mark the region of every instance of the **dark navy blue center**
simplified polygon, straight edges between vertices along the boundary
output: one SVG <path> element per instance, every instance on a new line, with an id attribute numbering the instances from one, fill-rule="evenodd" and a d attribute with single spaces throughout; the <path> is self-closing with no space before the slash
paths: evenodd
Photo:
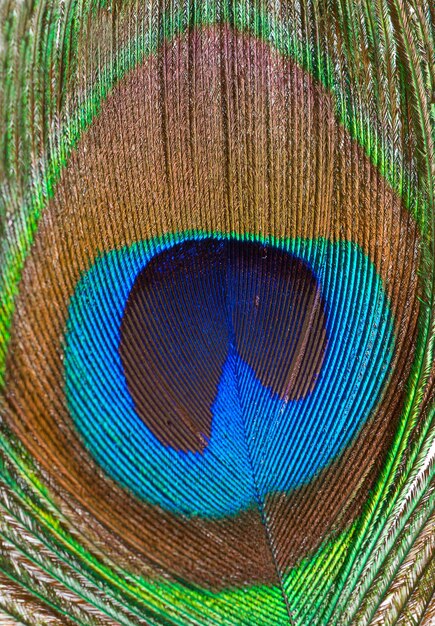
<path id="1" fill-rule="evenodd" d="M 121 326 L 120 354 L 128 387 L 138 413 L 148 427 L 162 443 L 186 452 L 203 450 L 210 438 L 212 427 L 212 412 L 224 366 L 232 352 L 250 367 L 261 384 L 286 402 L 303 398 L 313 389 L 320 371 L 326 346 L 326 320 L 323 299 L 313 272 L 307 263 L 283 249 L 250 241 L 208 239 L 181 242 L 155 255 L 138 275 L 128 297 Z M 241 376 L 237 383 L 241 396 L 245 394 L 244 381 Z M 235 411 L 249 411 L 249 407 L 236 406 Z"/>

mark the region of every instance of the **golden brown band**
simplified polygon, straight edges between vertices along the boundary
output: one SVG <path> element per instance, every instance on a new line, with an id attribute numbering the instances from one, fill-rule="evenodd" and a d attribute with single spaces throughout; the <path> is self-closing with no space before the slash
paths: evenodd
<path id="1" fill-rule="evenodd" d="M 287 567 L 358 515 L 387 452 L 400 411 L 415 344 L 418 307 L 418 234 L 415 222 L 364 153 L 335 118 L 333 98 L 304 71 L 259 40 L 223 27 L 212 27 L 184 35 L 167 44 L 124 78 L 108 97 L 65 168 L 55 194 L 43 214 L 30 255 L 26 262 L 16 303 L 7 368 L 7 420 L 58 489 L 87 513 L 73 520 L 90 537 L 98 524 L 117 536 L 131 554 L 173 576 L 214 588 L 276 580 L 276 570 L 260 513 L 253 510 L 223 521 L 181 518 L 140 501 L 107 478 L 85 450 L 68 412 L 64 391 L 63 344 L 68 304 L 78 280 L 100 253 L 168 233 L 194 230 L 257 234 L 263 236 L 354 241 L 373 262 L 390 301 L 395 326 L 396 344 L 389 385 L 377 410 L 344 454 L 307 486 L 292 494 L 269 496 L 264 511 L 280 569 Z"/>

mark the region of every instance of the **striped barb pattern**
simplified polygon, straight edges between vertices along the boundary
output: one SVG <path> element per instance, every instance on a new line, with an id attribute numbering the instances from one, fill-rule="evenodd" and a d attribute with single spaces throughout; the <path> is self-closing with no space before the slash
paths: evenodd
<path id="1" fill-rule="evenodd" d="M 413 625 L 435 624 L 434 223 L 434 10 L 428 0 L 263 0 L 1 0 L 0 79 L 0 623 L 29 625 L 282 626 Z"/>

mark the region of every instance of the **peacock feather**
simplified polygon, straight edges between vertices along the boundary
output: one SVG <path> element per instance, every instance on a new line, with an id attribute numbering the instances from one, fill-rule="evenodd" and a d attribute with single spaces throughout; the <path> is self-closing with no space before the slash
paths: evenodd
<path id="1" fill-rule="evenodd" d="M 267 626 L 435 624 L 434 200 L 434 9 L 429 0 L 1 0 L 0 407 L 0 624 Z"/>

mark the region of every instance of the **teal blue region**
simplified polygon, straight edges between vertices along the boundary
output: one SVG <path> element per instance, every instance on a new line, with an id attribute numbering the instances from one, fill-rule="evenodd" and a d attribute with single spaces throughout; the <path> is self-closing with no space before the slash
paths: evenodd
<path id="1" fill-rule="evenodd" d="M 299 401 L 283 399 L 261 384 L 252 370 L 234 351 L 230 351 L 223 368 L 212 411 L 213 419 L 210 441 L 203 452 L 180 452 L 162 444 L 138 416 L 128 389 L 119 353 L 121 321 L 128 296 L 137 276 L 153 256 L 173 245 L 189 239 L 202 239 L 211 235 L 186 233 L 155 241 L 137 243 L 99 256 L 78 283 L 70 302 L 65 342 L 65 388 L 69 410 L 84 444 L 106 473 L 142 500 L 181 515 L 217 518 L 236 514 L 251 507 L 271 492 L 288 492 L 310 481 L 348 446 L 376 407 L 387 379 L 394 348 L 393 324 L 388 300 L 373 264 L 358 246 L 350 242 L 330 242 L 324 239 L 267 242 L 300 258 L 310 266 L 325 302 L 327 343 L 323 364 L 313 390 Z M 222 235 L 212 235 L 218 239 L 230 238 Z"/>

